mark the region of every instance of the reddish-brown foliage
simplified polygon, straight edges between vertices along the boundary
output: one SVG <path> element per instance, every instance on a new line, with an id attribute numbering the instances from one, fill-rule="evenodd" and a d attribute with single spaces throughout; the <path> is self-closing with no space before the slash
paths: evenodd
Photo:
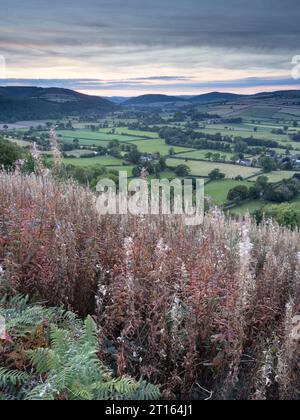
<path id="1" fill-rule="evenodd" d="M 186 227 L 181 218 L 145 217 L 98 217 L 92 193 L 73 184 L 62 184 L 49 177 L 23 176 L 19 174 L 9 175 L 2 173 L 0 177 L 0 263 L 6 270 L 6 276 L 14 289 L 42 299 L 49 305 L 64 304 L 82 314 L 93 313 L 98 321 L 104 356 L 115 365 L 119 373 L 142 376 L 161 387 L 165 398 L 229 398 L 246 399 L 299 398 L 300 386 L 299 359 L 300 341 L 293 335 L 295 317 L 300 314 L 300 243 L 298 231 L 289 231 L 269 222 L 258 226 L 250 220 L 228 220 L 221 212 L 214 210 L 205 217 L 204 225 L 197 227 Z"/>

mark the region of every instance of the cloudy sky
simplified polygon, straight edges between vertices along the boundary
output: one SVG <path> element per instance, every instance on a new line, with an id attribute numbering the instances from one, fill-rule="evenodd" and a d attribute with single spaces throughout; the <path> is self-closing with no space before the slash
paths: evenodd
<path id="1" fill-rule="evenodd" d="M 0 35 L 0 85 L 18 85 L 62 86 L 93 94 L 111 96 L 129 96 L 147 93 L 196 94 L 214 90 L 240 92 L 254 92 L 268 90 L 300 88 L 300 80 L 294 80 L 291 75 L 293 56 L 300 55 L 300 0 L 96 0 L 1 0 Z"/>

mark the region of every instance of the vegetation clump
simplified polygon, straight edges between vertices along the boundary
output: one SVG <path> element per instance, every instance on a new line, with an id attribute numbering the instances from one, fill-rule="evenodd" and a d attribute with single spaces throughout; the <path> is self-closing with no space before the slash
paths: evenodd
<path id="1" fill-rule="evenodd" d="M 42 302 L 49 308 L 62 305 L 88 319 L 84 327 L 81 322 L 79 337 L 62 322 L 57 322 L 51 308 L 45 317 L 34 319 L 34 333 L 41 338 L 29 346 L 21 340 L 26 352 L 25 369 L 18 369 L 19 357 L 12 360 L 14 348 L 5 349 L 6 358 L 1 354 L 3 368 L 27 374 L 30 365 L 43 381 L 29 387 L 25 376 L 2 371 L 3 393 L 12 380 L 12 387 L 21 385 L 25 397 L 43 394 L 47 380 L 51 385 L 51 394 L 54 398 L 101 397 L 112 391 L 113 398 L 119 390 L 118 377 L 142 379 L 159 387 L 163 398 L 234 399 L 298 399 L 300 390 L 298 320 L 300 305 L 300 258 L 299 231 L 286 229 L 267 219 L 259 225 L 249 218 L 229 219 L 219 210 L 212 209 L 205 217 L 202 225 L 188 228 L 181 217 L 166 218 L 162 217 L 98 216 L 95 205 L 95 197 L 91 191 L 71 182 L 64 183 L 47 173 L 40 176 L 1 172 L 0 178 L 0 267 L 5 273 L 6 287 L 12 294 L 20 293 Z M 90 383 L 81 370 L 73 373 L 75 360 L 80 360 L 85 344 L 91 351 L 91 359 L 86 360 L 88 370 L 96 369 Z M 107 378 L 95 356 L 96 330 L 99 356 L 102 364 L 114 370 L 115 376 Z M 65 393 L 63 384 L 73 391 L 76 381 L 86 385 L 78 395 Z M 8 333 L 14 342 L 19 330 L 8 324 Z M 63 382 L 56 383 L 56 371 L 61 373 Z M 60 345 L 70 353 L 64 360 Z M 50 341 L 45 344 L 44 328 Z M 150 388 L 150 397 L 157 394 Z"/>

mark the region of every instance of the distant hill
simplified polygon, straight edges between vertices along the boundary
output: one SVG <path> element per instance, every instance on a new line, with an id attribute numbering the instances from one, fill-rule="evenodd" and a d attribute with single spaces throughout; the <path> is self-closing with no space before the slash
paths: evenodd
<path id="1" fill-rule="evenodd" d="M 267 92 L 263 92 L 250 96 L 254 99 L 265 100 L 275 99 L 280 100 L 300 100 L 300 90 L 289 90 L 287 91 L 283 91 Z"/>
<path id="2" fill-rule="evenodd" d="M 117 109 L 117 105 L 106 99 L 94 96 L 85 95 L 71 90 L 59 88 L 20 87 L 0 87 L 0 121 L 4 122 L 8 122 L 20 120 L 33 120 L 57 118 L 73 115 L 92 115 L 103 114 Z"/>
<path id="3" fill-rule="evenodd" d="M 155 94 L 142 95 L 137 97 L 131 98 L 122 102 L 122 105 L 133 106 L 149 106 L 157 104 L 175 104 L 177 103 L 182 105 L 186 103 L 187 104 L 199 104 L 204 103 L 219 102 L 223 101 L 227 102 L 237 100 L 243 97 L 243 95 L 238 95 L 230 93 L 225 93 L 214 92 L 195 96 L 174 96 Z"/>
<path id="4" fill-rule="evenodd" d="M 149 95 L 144 95 L 129 99 L 129 100 L 125 101 L 122 105 L 146 105 L 144 106 L 150 105 L 167 103 L 186 102 L 186 100 L 182 98 L 174 96 L 165 95 L 159 94 L 147 94 Z"/>
<path id="5" fill-rule="evenodd" d="M 113 96 L 111 97 L 102 97 L 105 99 L 109 100 L 109 101 L 119 105 L 132 98 L 130 97 Z"/>
<path id="6" fill-rule="evenodd" d="M 189 99 L 189 102 L 196 103 L 202 103 L 219 102 L 223 101 L 226 102 L 238 100 L 247 96 L 241 95 L 231 93 L 213 92 L 211 93 L 203 94 L 196 96 L 194 96 Z"/>
<path id="7" fill-rule="evenodd" d="M 245 103 L 245 102 L 264 101 L 267 103 L 276 101 L 284 103 L 286 101 L 290 103 L 296 102 L 300 100 L 300 91 L 277 91 L 273 92 L 264 92 L 250 95 L 246 95 L 222 92 L 213 92 L 192 96 L 173 96 L 158 94 L 149 94 L 131 98 L 130 99 L 124 98 L 118 97 L 116 101 L 123 106 L 150 106 L 176 105 L 180 106 L 185 105 L 195 105 L 210 104 L 226 102 L 235 102 L 239 101 Z"/>

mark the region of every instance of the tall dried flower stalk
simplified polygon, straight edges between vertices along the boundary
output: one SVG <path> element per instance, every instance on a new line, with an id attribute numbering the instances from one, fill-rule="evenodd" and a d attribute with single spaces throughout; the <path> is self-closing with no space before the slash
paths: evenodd
<path id="1" fill-rule="evenodd" d="M 269 222 L 258 226 L 251 219 L 231 220 L 215 208 L 205 216 L 204 223 L 197 227 L 186 227 L 181 217 L 147 216 L 143 217 L 119 216 L 98 217 L 92 192 L 71 182 L 65 184 L 50 176 L 11 174 L 0 172 L 0 264 L 12 289 L 27 294 L 50 305 L 65 305 L 84 315 L 91 313 L 99 323 L 99 341 L 103 344 L 102 357 L 120 373 L 145 378 L 161 387 L 164 398 L 298 399 L 300 390 L 299 357 L 299 343 L 292 334 L 295 319 L 300 315 L 300 250 L 299 231 L 291 231 Z"/>

